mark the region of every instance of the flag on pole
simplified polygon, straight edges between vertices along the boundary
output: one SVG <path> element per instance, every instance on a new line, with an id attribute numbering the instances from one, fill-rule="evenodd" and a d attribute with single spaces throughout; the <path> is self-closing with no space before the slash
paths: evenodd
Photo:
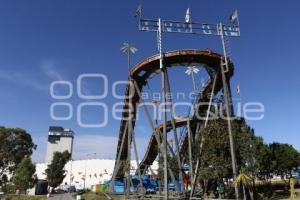
<path id="1" fill-rule="evenodd" d="M 141 16 L 142 8 L 142 4 L 139 4 L 136 9 L 134 17 L 138 17 L 139 16 L 140 17 Z"/>
<path id="2" fill-rule="evenodd" d="M 187 23 L 191 23 L 191 13 L 189 8 L 187 8 L 185 18 L 185 22 Z"/>
<path id="3" fill-rule="evenodd" d="M 238 13 L 236 9 L 235 9 L 231 15 L 230 15 L 229 19 L 232 24 L 237 24 L 238 20 Z"/>
<path id="4" fill-rule="evenodd" d="M 236 90 L 238 95 L 239 93 L 240 95 L 240 85 L 238 84 Z"/>

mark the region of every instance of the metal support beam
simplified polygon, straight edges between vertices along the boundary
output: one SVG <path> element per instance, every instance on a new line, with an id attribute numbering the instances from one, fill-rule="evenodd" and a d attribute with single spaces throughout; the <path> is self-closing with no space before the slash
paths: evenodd
<path id="1" fill-rule="evenodd" d="M 137 93 L 139 97 L 141 102 L 142 102 L 145 114 L 146 114 L 147 119 L 149 123 L 153 133 L 155 133 L 155 137 L 157 141 L 157 142 L 160 146 L 160 140 L 159 135 L 161 135 L 157 132 L 160 130 L 156 130 L 149 111 L 145 104 L 145 102 L 142 95 L 140 90 L 138 86 L 136 81 L 134 79 L 133 81 L 133 85 L 134 83 L 135 90 Z"/>
<path id="2" fill-rule="evenodd" d="M 140 185 L 143 189 L 143 183 L 140 169 L 139 164 L 139 160 L 138 155 L 137 146 L 135 138 L 135 133 L 136 132 L 132 131 L 132 138 L 134 149 L 136 162 L 138 174 L 140 183 Z"/>
<path id="3" fill-rule="evenodd" d="M 190 124 L 190 120 L 187 121 L 188 138 L 188 147 L 189 163 L 189 169 L 190 177 L 193 178 L 193 169 L 192 154 L 192 138 Z"/>
<path id="4" fill-rule="evenodd" d="M 171 89 L 170 84 L 169 77 L 167 69 L 166 70 L 166 82 L 167 92 L 170 99 L 169 100 L 170 104 L 170 108 L 171 120 L 173 132 L 174 142 L 175 140 L 176 155 L 179 172 L 179 178 L 181 182 L 181 187 L 184 193 L 184 191 L 183 176 L 181 168 L 182 168 L 182 163 L 180 158 L 179 149 L 179 145 L 177 132 L 175 124 L 174 114 L 173 109 L 173 100 L 170 94 L 171 94 Z"/>
<path id="5" fill-rule="evenodd" d="M 120 166 L 120 162 L 121 152 L 122 151 L 120 151 L 117 158 L 115 170 L 114 170 L 112 178 L 112 182 L 110 186 L 110 192 L 113 192 L 114 188 L 115 180 L 117 174 Z M 122 140 L 120 148 L 120 150 L 124 149 L 123 148 L 126 134 L 124 133 L 123 132 Z M 125 129 L 123 130 L 127 130 L 128 124 L 128 122 L 126 122 Z"/>
<path id="6" fill-rule="evenodd" d="M 152 120 L 148 109 L 144 103 L 144 101 L 143 96 L 142 96 L 138 86 L 136 82 L 134 81 L 133 80 L 134 87 L 135 85 L 135 90 L 139 96 L 140 98 L 140 100 L 143 104 L 143 106 L 146 116 L 151 127 L 157 141 L 158 149 L 159 147 L 159 152 L 164 148 L 162 143 L 162 145 L 161 146 L 162 141 L 161 143 L 160 136 L 164 135 L 160 132 L 160 130 L 159 129 L 155 129 L 154 124 Z M 169 146 L 169 150 L 175 157 L 175 155 L 171 148 Z M 168 147 L 168 143 L 166 143 L 166 150 Z"/>
<path id="7" fill-rule="evenodd" d="M 163 134 L 162 151 L 163 156 L 164 160 L 163 170 L 164 172 L 164 199 L 168 199 L 168 165 L 167 148 L 167 133 L 166 129 L 167 129 L 166 125 L 167 119 L 167 115 L 166 110 L 167 112 L 166 100 L 166 96 L 165 79 L 165 71 L 166 70 L 162 69 L 162 103 L 164 107 L 163 112 Z"/>
<path id="8" fill-rule="evenodd" d="M 127 141 L 128 139 L 127 146 L 128 144 L 127 151 L 127 164 L 128 170 L 127 168 L 126 187 L 126 194 L 129 198 L 130 192 L 131 176 L 130 172 L 131 168 L 131 151 L 132 133 L 133 129 L 132 124 L 132 120 L 133 118 L 132 113 L 133 115 L 133 110 L 132 110 L 134 105 L 132 105 L 132 99 L 134 92 L 134 88 L 133 86 L 131 77 L 129 77 L 129 83 L 128 87 L 129 91 L 129 97 L 128 95 L 129 101 L 128 108 L 128 120 Z"/>
<path id="9" fill-rule="evenodd" d="M 162 90 L 162 103 L 164 107 L 163 114 L 163 148 L 161 149 L 163 154 L 164 162 L 163 169 L 164 167 L 164 199 L 167 200 L 168 198 L 168 167 L 167 162 L 168 164 L 167 157 L 167 142 L 166 123 L 167 119 L 166 106 L 166 89 L 165 78 L 166 80 L 165 69 L 163 63 L 162 43 L 162 31 L 163 24 L 162 26 L 162 21 L 159 17 L 158 22 L 158 30 L 157 35 L 158 49 L 160 57 L 160 65 L 162 81 L 162 86 L 161 84 Z"/>
<path id="10" fill-rule="evenodd" d="M 236 180 L 237 174 L 237 167 L 235 151 L 234 142 L 232 133 L 231 120 L 231 112 L 232 114 L 231 105 L 229 105 L 231 101 L 230 99 L 229 101 L 230 96 L 231 96 L 228 91 L 227 81 L 226 78 L 225 73 L 228 68 L 228 61 L 226 47 L 225 43 L 224 26 L 223 24 L 219 24 L 219 28 L 221 32 L 221 38 L 224 56 L 224 59 L 225 63 L 221 63 L 221 71 L 223 87 L 224 96 L 225 104 L 226 114 L 228 129 L 231 157 L 232 163 L 233 177 L 235 185 L 235 191 L 236 199 L 239 199 L 239 193 L 238 186 L 235 180 Z M 224 67 L 227 67 L 225 71 Z"/>
<path id="11" fill-rule="evenodd" d="M 167 150 L 168 148 L 170 152 L 174 157 L 175 155 L 175 154 L 172 150 L 172 149 L 168 144 L 167 142 L 164 144 L 165 143 L 161 142 L 160 137 L 161 136 L 164 134 L 160 132 L 159 129 L 155 129 L 154 124 L 152 120 L 149 112 L 148 109 L 144 103 L 144 100 L 142 96 L 138 86 L 136 82 L 134 81 L 133 80 L 134 87 L 135 85 L 135 90 L 139 96 L 140 97 L 140 101 L 143 103 L 143 107 L 147 118 L 149 122 L 153 132 L 157 141 L 157 144 L 160 152 L 162 149 L 166 149 L 165 153 L 166 152 L 167 154 Z M 175 182 L 175 179 L 174 174 L 171 169 L 172 168 L 167 168 L 168 173 L 169 172 L 173 182 Z M 164 198 L 166 193 L 164 191 Z M 177 188 L 179 191 L 178 187 Z M 165 144 L 166 146 L 164 146 Z"/>
<path id="12" fill-rule="evenodd" d="M 192 182 L 190 197 L 193 197 L 195 186 L 198 174 L 198 171 L 200 163 L 201 152 L 204 140 L 204 136 L 202 135 L 200 144 L 200 148 L 199 156 L 196 163 L 194 176 Z M 208 121 L 209 116 L 211 108 L 212 100 L 214 95 L 216 82 L 217 80 L 218 72 L 217 72 L 214 78 L 213 84 L 212 87 L 212 91 L 210 96 L 208 108 L 206 114 L 206 118 L 204 124 L 204 128 L 206 128 Z"/>

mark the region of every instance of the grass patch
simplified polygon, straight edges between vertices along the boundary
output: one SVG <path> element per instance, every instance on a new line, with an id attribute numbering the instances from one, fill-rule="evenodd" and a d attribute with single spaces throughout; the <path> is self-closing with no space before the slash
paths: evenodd
<path id="1" fill-rule="evenodd" d="M 34 196 L 24 195 L 20 195 L 20 200 L 46 200 L 46 198 L 43 194 L 43 196 Z M 19 196 L 17 195 L 0 195 L 0 200 L 19 200 Z"/>
<path id="2" fill-rule="evenodd" d="M 290 200 L 290 193 L 288 192 L 276 192 L 276 194 L 275 192 L 271 198 L 268 199 L 273 200 Z M 300 200 L 300 194 L 298 193 L 296 193 L 296 195 L 295 200 Z"/>
<path id="3" fill-rule="evenodd" d="M 87 200 L 106 200 L 108 199 L 104 196 L 106 195 L 100 194 L 98 194 L 90 192 L 89 193 L 85 193 L 83 196 L 84 199 Z"/>

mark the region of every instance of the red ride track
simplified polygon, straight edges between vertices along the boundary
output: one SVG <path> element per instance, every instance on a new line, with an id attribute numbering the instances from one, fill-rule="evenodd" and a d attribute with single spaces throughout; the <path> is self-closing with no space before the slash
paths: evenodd
<path id="1" fill-rule="evenodd" d="M 197 63 L 206 65 L 207 68 L 209 68 L 215 72 L 220 73 L 220 65 L 222 58 L 222 56 L 209 50 L 179 50 L 175 51 L 164 53 L 164 64 L 167 68 L 177 66 L 185 66 L 192 63 Z M 116 170 L 117 159 L 120 153 L 120 160 L 126 160 L 128 151 L 127 139 L 124 140 L 123 148 L 120 149 L 122 141 L 123 135 L 126 134 L 124 138 L 127 138 L 127 131 L 126 126 L 128 113 L 128 104 L 130 99 L 133 105 L 133 112 L 134 116 L 133 123 L 133 128 L 135 124 L 135 119 L 137 106 L 140 101 L 140 96 L 139 98 L 138 92 L 135 91 L 131 99 L 127 98 L 124 99 L 124 102 L 122 118 L 120 125 L 119 136 L 116 158 L 115 169 Z M 160 69 L 159 62 L 159 55 L 155 55 L 145 59 L 141 62 L 136 65 L 131 71 L 131 75 L 132 79 L 136 82 L 139 89 L 141 92 L 143 87 L 147 82 L 150 76 Z M 197 102 L 209 102 L 209 94 L 211 93 L 213 80 L 212 78 L 208 85 L 204 88 L 202 98 Z M 150 165 L 154 161 L 156 153 L 151 154 L 148 150 L 143 160 L 148 162 L 142 162 L 140 166 Z M 215 89 L 216 94 L 222 87 L 221 75 L 218 74 Z M 226 74 L 228 82 L 233 74 L 233 64 L 229 62 L 229 69 Z M 116 173 L 116 177 L 124 177 L 124 172 L 123 165 L 120 165 L 120 167 Z M 153 149 L 157 145 L 156 140 L 153 140 L 151 136 L 149 143 L 148 149 Z M 204 113 L 206 106 L 201 106 L 197 109 L 199 113 Z M 127 97 L 129 96 L 129 86 L 128 84 L 124 95 Z M 183 152 L 186 142 L 186 137 L 184 143 L 182 150 Z"/>

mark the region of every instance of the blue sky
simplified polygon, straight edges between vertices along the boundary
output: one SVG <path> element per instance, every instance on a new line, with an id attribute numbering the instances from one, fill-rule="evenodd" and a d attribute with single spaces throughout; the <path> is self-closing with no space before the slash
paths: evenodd
<path id="1" fill-rule="evenodd" d="M 108 97 L 99 101 L 107 104 L 110 109 L 117 100 L 112 97 L 111 87 L 114 81 L 127 79 L 127 59 L 119 50 L 123 42 L 131 42 L 139 49 L 133 58 L 133 64 L 156 53 L 156 38 L 154 33 L 138 32 L 137 22 L 133 15 L 135 8 L 140 1 L 92 0 L 87 1 L 77 0 L 32 0 L 28 1 L 16 0 L 0 0 L 0 92 L 0 124 L 9 127 L 21 127 L 31 133 L 38 147 L 33 157 L 36 162 L 44 161 L 46 140 L 49 125 L 59 125 L 71 128 L 76 132 L 74 151 L 76 158 L 83 158 L 86 153 L 97 152 L 97 157 L 114 157 L 119 127 L 119 122 L 110 118 L 108 126 L 101 128 L 80 128 L 76 122 L 76 115 L 69 120 L 63 121 L 54 121 L 49 114 L 50 105 L 57 101 L 50 96 L 49 88 L 52 81 L 63 80 L 70 81 L 74 86 L 73 97 L 65 101 L 71 104 L 75 111 L 79 103 L 89 102 L 78 97 L 76 91 L 76 80 L 81 73 L 101 73 L 108 77 L 109 86 Z M 247 122 L 255 129 L 257 134 L 263 136 L 266 142 L 278 141 L 290 143 L 300 150 L 299 139 L 299 107 L 300 97 L 298 93 L 300 84 L 299 73 L 299 36 L 300 2 L 295 0 L 287 2 L 279 1 L 222 1 L 216 0 L 204 1 L 195 0 L 183 1 L 175 0 L 163 1 L 155 0 L 149 1 L 143 0 L 143 16 L 152 18 L 183 20 L 187 6 L 191 8 L 192 20 L 212 23 L 227 22 L 230 14 L 235 8 L 239 10 L 242 37 L 230 39 L 230 47 L 235 67 L 235 74 L 231 82 L 234 94 L 236 85 L 240 83 L 242 102 L 255 101 L 262 102 L 266 108 L 264 120 Z M 218 37 L 165 34 L 163 44 L 164 51 L 180 49 L 203 49 L 210 48 L 217 52 L 221 52 L 220 40 Z M 191 82 L 181 69 L 170 73 L 173 88 L 192 88 Z M 149 125 L 142 120 L 136 130 L 141 149 L 146 145 L 149 134 Z M 102 90 L 102 82 L 94 80 L 85 84 L 86 94 L 95 94 Z M 92 123 L 102 119 L 101 110 L 89 109 L 82 118 Z M 159 77 L 152 80 L 153 88 L 158 81 Z M 185 81 L 178 81 L 182 76 L 186 77 Z M 60 93 L 65 94 L 64 88 L 60 88 Z M 119 95 L 123 93 L 120 88 Z"/>

